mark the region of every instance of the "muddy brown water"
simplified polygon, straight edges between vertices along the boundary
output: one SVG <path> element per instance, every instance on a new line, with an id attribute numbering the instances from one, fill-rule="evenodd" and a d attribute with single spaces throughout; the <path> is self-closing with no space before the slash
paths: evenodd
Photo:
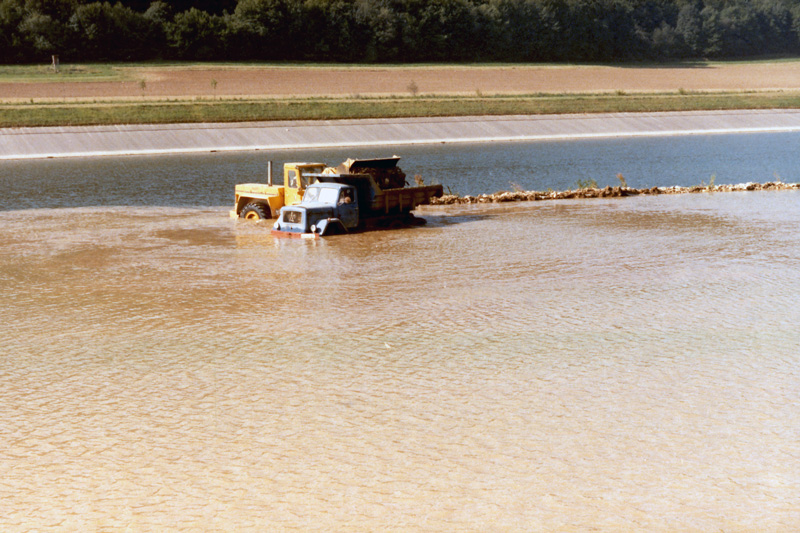
<path id="1" fill-rule="evenodd" d="M 800 310 L 800 191 L 784 191 L 430 208 L 426 227 L 305 241 L 273 239 L 266 226 L 229 219 L 226 209 L 145 206 L 36 209 L 0 212 L 0 287 L 2 291 L 0 351 L 0 530 L 125 530 L 670 531 L 789 531 L 800 527 L 797 496 L 800 485 Z"/>

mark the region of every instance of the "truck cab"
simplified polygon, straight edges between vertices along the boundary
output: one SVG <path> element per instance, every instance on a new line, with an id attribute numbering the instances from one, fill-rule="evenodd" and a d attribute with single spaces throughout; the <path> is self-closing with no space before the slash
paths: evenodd
<path id="1" fill-rule="evenodd" d="M 290 206 L 285 206 L 280 209 L 278 218 L 273 227 L 273 233 L 282 234 L 293 234 L 313 236 L 330 234 L 337 232 L 346 232 L 357 227 L 359 223 L 358 193 L 355 187 L 347 184 L 331 182 L 327 183 L 319 182 L 306 187 L 301 204 Z"/>

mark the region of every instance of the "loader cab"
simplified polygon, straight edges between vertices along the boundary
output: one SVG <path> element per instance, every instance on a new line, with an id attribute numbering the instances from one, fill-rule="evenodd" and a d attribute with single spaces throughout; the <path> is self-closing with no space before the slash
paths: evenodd
<path id="1" fill-rule="evenodd" d="M 284 169 L 285 205 L 292 205 L 298 203 L 302 200 L 305 189 L 314 181 L 312 175 L 321 173 L 327 166 L 321 163 L 286 163 Z"/>

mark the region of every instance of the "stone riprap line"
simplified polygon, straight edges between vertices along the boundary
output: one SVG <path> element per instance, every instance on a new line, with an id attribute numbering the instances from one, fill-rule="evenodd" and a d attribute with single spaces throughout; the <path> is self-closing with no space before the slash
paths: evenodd
<path id="1" fill-rule="evenodd" d="M 562 191 L 504 191 L 491 194 L 484 194 L 472 196 L 445 195 L 439 198 L 432 199 L 431 205 L 471 204 L 574 199 L 599 198 L 614 198 L 643 195 L 679 194 L 747 191 L 782 190 L 800 190 L 800 183 L 767 182 L 762 184 L 750 182 L 745 184 L 727 185 L 704 185 L 684 187 L 679 186 L 661 187 L 654 187 L 646 189 L 639 189 L 621 186 L 600 188 L 586 188 Z"/>
<path id="2" fill-rule="evenodd" d="M 0 160 L 44 158 L 108 156 L 224 151 L 277 150 L 371 146 L 396 147 L 419 144 L 542 141 L 624 137 L 775 132 L 800 132 L 800 110 L 761 110 L 642 113 L 444 117 L 232 123 L 0 128 Z"/>

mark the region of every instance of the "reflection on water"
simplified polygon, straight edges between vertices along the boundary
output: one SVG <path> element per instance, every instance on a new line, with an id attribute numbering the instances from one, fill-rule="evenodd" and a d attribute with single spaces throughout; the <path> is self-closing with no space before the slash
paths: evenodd
<path id="1" fill-rule="evenodd" d="M 800 349 L 800 241 L 800 194 L 792 191 L 552 202 L 521 205 L 429 208 L 427 227 L 306 241 L 272 239 L 266 225 L 230 220 L 224 208 L 120 207 L 20 210 L 0 213 L 0 322 L 0 428 L 3 444 L 0 478 L 0 525 L 3 530 L 319 529 L 324 530 L 699 530 L 792 530 L 800 526 L 796 497 L 800 481 Z"/>

